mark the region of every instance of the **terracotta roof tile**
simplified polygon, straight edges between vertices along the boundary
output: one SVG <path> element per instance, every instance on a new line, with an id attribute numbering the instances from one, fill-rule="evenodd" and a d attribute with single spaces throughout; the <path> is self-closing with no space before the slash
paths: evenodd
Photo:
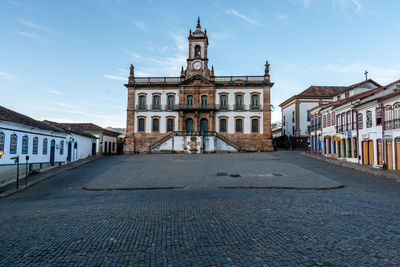
<path id="1" fill-rule="evenodd" d="M 64 131 L 74 133 L 85 136 L 92 138 L 98 138 L 90 134 L 83 131 L 76 127 L 74 129 L 66 124 L 67 123 L 61 123 L 45 120 L 44 122 L 48 124 L 52 125 L 58 128 L 63 130 Z"/>
<path id="2" fill-rule="evenodd" d="M 107 130 L 99 126 L 92 123 L 62 123 L 64 126 L 73 131 L 83 132 L 87 133 L 88 132 L 98 132 L 107 133 L 111 135 L 119 135 L 119 133 L 113 131 Z"/>
<path id="3" fill-rule="evenodd" d="M 18 123 L 21 124 L 35 127 L 43 129 L 50 130 L 58 132 L 65 132 L 51 125 L 49 125 L 43 122 L 39 121 L 27 116 L 17 112 L 13 111 L 2 106 L 0 106 L 0 120 L 1 120 Z"/>
<path id="4" fill-rule="evenodd" d="M 309 97 L 332 97 L 338 94 L 342 91 L 348 88 L 349 87 L 339 86 L 311 86 L 296 96 Z"/>

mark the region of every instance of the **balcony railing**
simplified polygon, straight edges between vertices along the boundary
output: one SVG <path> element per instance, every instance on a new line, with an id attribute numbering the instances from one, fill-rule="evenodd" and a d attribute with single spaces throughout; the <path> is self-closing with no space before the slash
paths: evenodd
<path id="1" fill-rule="evenodd" d="M 396 119 L 390 120 L 384 122 L 384 129 L 386 130 L 399 129 L 400 127 L 400 118 Z"/>
<path id="2" fill-rule="evenodd" d="M 321 124 L 319 123 L 316 125 L 312 125 L 310 126 L 310 130 L 313 131 L 320 130 L 321 128 Z"/>
<path id="3" fill-rule="evenodd" d="M 264 81 L 264 76 L 216 76 L 214 79 L 214 81 L 219 82 L 233 82 L 235 81 L 260 82 Z"/>
<path id="4" fill-rule="evenodd" d="M 149 85 L 154 84 L 174 84 L 182 82 L 185 78 L 177 77 L 135 77 L 134 80 L 136 84 L 145 84 Z M 265 78 L 264 76 L 215 76 L 213 80 L 216 82 L 220 83 L 239 82 L 241 81 L 246 82 L 264 82 Z"/>
<path id="5" fill-rule="evenodd" d="M 197 110 L 202 111 L 200 110 L 208 111 L 212 110 L 225 111 L 263 111 L 263 105 L 222 105 L 212 104 L 208 105 L 194 104 L 190 105 L 184 104 L 178 104 L 176 105 L 136 105 L 135 110 L 140 111 L 171 111 L 186 110 L 188 111 L 193 110 Z"/>

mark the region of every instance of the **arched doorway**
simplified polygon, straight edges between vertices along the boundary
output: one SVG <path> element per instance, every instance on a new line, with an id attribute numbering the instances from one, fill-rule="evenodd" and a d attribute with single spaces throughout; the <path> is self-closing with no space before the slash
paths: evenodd
<path id="1" fill-rule="evenodd" d="M 192 132 L 193 130 L 193 119 L 189 118 L 187 120 L 186 118 L 185 124 L 185 128 L 186 132 Z"/>
<path id="2" fill-rule="evenodd" d="M 208 131 L 208 120 L 205 118 L 204 118 L 200 120 L 200 132 L 205 133 L 209 132 Z"/>

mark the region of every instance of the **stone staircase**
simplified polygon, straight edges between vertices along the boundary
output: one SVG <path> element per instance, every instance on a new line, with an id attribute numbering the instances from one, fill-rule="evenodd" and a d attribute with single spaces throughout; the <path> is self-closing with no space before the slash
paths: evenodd
<path id="1" fill-rule="evenodd" d="M 182 151 L 175 151 L 173 146 L 171 149 L 161 150 L 158 148 L 173 138 L 178 138 L 197 137 L 201 137 L 203 141 L 203 146 L 206 138 L 215 137 L 215 143 L 218 139 L 234 149 L 238 152 L 243 152 L 244 150 L 237 144 L 225 136 L 214 131 L 203 132 L 197 131 L 188 132 L 184 131 L 176 131 L 169 134 L 158 140 L 149 146 L 146 153 L 161 152 L 167 153 L 170 152 L 184 152 L 184 148 Z M 214 152 L 218 149 L 214 146 Z M 174 140 L 171 141 L 174 142 Z"/>

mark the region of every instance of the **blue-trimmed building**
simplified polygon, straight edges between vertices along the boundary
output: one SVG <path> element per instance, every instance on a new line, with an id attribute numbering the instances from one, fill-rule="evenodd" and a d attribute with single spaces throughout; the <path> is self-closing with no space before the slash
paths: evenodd
<path id="1" fill-rule="evenodd" d="M 67 131 L 50 123 L 42 122 L 34 119 L 1 106 L 0 107 L 0 187 L 16 181 L 17 171 L 17 159 L 19 162 L 20 180 L 25 177 L 26 172 L 31 173 L 35 171 L 40 171 L 64 164 L 70 161 L 74 161 L 88 156 L 95 155 L 96 137 L 89 134 Z M 73 155 L 75 147 L 88 150 L 82 153 Z"/>

